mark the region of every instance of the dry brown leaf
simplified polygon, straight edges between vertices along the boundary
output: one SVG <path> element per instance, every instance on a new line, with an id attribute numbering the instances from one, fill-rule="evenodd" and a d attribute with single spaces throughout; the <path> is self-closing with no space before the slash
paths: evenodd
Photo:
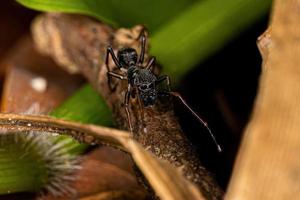
<path id="1" fill-rule="evenodd" d="M 75 189 L 77 193 L 76 196 L 81 199 L 95 198 L 104 199 L 108 199 L 114 197 L 121 197 L 125 200 L 141 200 L 145 199 L 146 195 L 144 190 L 137 184 L 135 176 L 132 170 L 130 170 L 131 159 L 129 159 L 128 155 L 123 152 L 117 150 L 110 147 L 101 147 L 83 157 L 81 164 L 82 169 L 76 174 L 73 176 L 76 176 L 76 181 L 71 184 L 70 186 Z M 67 196 L 55 197 L 48 195 L 42 198 L 44 200 L 62 200 L 73 199 L 73 197 Z M 113 163 L 108 162 L 106 157 L 111 156 L 111 159 L 115 159 Z"/>
<path id="2" fill-rule="evenodd" d="M 144 199 L 145 193 L 142 188 L 139 187 L 136 180 L 134 172 L 132 170 L 130 172 L 122 168 L 129 168 L 131 163 L 129 156 L 120 151 L 114 149 L 110 147 L 103 147 L 88 155 L 88 157 L 84 158 L 82 162 L 82 170 L 78 174 L 78 182 L 74 183 L 74 188 L 78 189 L 80 197 L 91 196 L 89 195 L 100 194 L 105 193 L 111 191 L 120 191 L 127 192 L 132 191 L 131 197 L 137 199 Z M 116 161 L 114 163 L 110 163 L 106 161 L 101 157 L 104 153 L 109 156 Z M 137 194 L 137 196 L 134 195 Z"/>
<path id="3" fill-rule="evenodd" d="M 258 37 L 257 41 L 257 45 L 261 55 L 263 59 L 263 61 L 262 68 L 265 69 L 265 64 L 267 61 L 269 54 L 270 49 L 272 44 L 271 35 L 271 28 L 268 28 L 262 35 Z"/>
<path id="4" fill-rule="evenodd" d="M 85 197 L 79 199 L 82 200 L 135 200 L 142 199 L 144 198 L 144 194 L 139 192 L 140 191 L 136 191 L 124 190 L 125 191 L 119 190 L 116 190 L 112 191 L 108 191 Z"/>
<path id="5" fill-rule="evenodd" d="M 272 30 L 271 35 L 272 41 L 267 52 L 267 56 L 263 56 L 265 68 L 261 76 L 259 92 L 256 101 L 252 118 L 246 130 L 235 166 L 233 174 L 226 199 L 231 200 L 237 200 L 241 199 L 246 200 L 273 200 L 281 200 L 300 199 L 300 170 L 300 158 L 299 154 L 300 150 L 300 65 L 300 0 L 275 0 L 271 24 Z"/>
<path id="6" fill-rule="evenodd" d="M 117 166 L 123 170 L 128 172 L 129 173 L 134 174 L 134 171 L 132 167 L 133 165 L 131 157 L 127 154 L 120 151 L 114 148 L 105 146 L 102 146 L 102 147 L 98 149 L 96 153 L 92 153 L 91 157 L 92 157 L 101 161 L 109 164 Z"/>
<path id="7" fill-rule="evenodd" d="M 32 41 L 28 35 L 25 36 L 11 48 L 5 59 L 0 63 L 0 68 L 7 68 L 4 85 L 4 91 L 2 97 L 2 112 L 13 112 L 17 113 L 22 112 L 26 112 L 34 107 L 36 113 L 47 113 L 57 106 L 79 87 L 82 81 L 79 77 L 71 76 L 59 68 L 48 58 L 41 56 L 34 50 Z M 40 84 L 45 84 L 44 86 Z M 64 84 L 60 83 L 64 82 Z"/>

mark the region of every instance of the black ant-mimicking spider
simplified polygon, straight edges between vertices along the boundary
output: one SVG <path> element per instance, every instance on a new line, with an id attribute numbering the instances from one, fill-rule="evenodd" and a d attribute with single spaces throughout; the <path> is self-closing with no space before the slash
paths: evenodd
<path id="1" fill-rule="evenodd" d="M 111 91 L 112 91 L 116 88 L 111 86 L 111 77 L 120 79 L 121 80 L 128 80 L 128 85 L 127 90 L 125 94 L 124 104 L 128 123 L 130 131 L 133 132 L 132 124 L 130 116 L 129 107 L 129 101 L 134 89 L 138 95 L 137 96 L 141 101 L 144 107 L 151 106 L 155 104 L 159 96 L 174 96 L 178 98 L 201 123 L 205 126 L 212 138 L 217 147 L 219 152 L 223 151 L 220 146 L 217 142 L 215 137 L 205 121 L 200 118 L 186 102 L 179 93 L 171 91 L 170 86 L 170 79 L 168 75 L 156 76 L 153 72 L 155 64 L 155 57 L 152 57 L 149 61 L 146 66 L 143 66 L 145 53 L 146 39 L 145 33 L 143 29 L 139 37 L 141 41 L 141 51 L 139 57 L 136 50 L 132 48 L 128 47 L 123 48 L 119 50 L 116 56 L 111 46 L 107 46 L 106 63 L 108 80 L 108 84 Z M 127 75 L 122 75 L 109 70 L 109 56 L 110 54 L 118 70 L 125 71 Z M 164 81 L 166 81 L 167 91 L 160 91 L 157 86 Z"/>

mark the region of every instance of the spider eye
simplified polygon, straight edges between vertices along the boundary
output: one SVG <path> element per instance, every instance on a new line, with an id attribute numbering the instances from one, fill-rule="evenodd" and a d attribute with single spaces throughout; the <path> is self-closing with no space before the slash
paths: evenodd
<path id="1" fill-rule="evenodd" d="M 153 82 L 149 85 L 149 88 L 154 88 L 154 86 L 155 86 Z"/>
<path id="2" fill-rule="evenodd" d="M 142 90 L 146 90 L 148 88 L 147 85 L 141 85 L 139 88 Z"/>

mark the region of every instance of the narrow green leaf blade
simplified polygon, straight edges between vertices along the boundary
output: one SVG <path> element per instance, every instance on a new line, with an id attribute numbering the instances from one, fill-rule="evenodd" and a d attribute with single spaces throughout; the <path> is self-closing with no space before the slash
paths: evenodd
<path id="1" fill-rule="evenodd" d="M 76 13 L 85 14 L 91 16 L 115 26 L 120 26 L 129 27 L 138 24 L 145 24 L 151 31 L 155 31 L 165 23 L 176 16 L 197 0 L 176 0 L 176 4 L 173 0 L 101 0 L 16 0 L 21 4 L 30 8 L 41 11 Z"/>
<path id="2" fill-rule="evenodd" d="M 112 126 L 112 113 L 106 104 L 103 98 L 99 96 L 99 95 L 91 86 L 87 84 L 81 88 L 72 96 L 68 99 L 60 106 L 51 113 L 52 116 L 63 119 L 85 123 L 89 123 L 96 124 L 104 126 Z"/>
<path id="3" fill-rule="evenodd" d="M 221 48 L 248 27 L 263 16 L 267 14 L 271 4 L 271 0 L 209 0 L 198 2 L 193 6 L 155 33 L 151 39 L 151 54 L 156 56 L 164 68 L 164 72 L 169 74 L 174 80 L 177 80 L 184 75 L 196 65 L 208 57 Z"/>
<path id="4" fill-rule="evenodd" d="M 53 111 L 50 115 L 58 118 L 85 123 L 96 124 L 104 126 L 112 126 L 113 119 L 112 118 L 112 113 L 106 104 L 104 100 L 90 85 L 86 84 L 81 88 L 72 96 L 68 99 L 60 106 Z M 57 138 L 57 142 L 64 140 L 65 141 L 69 140 L 73 140 L 66 148 L 70 148 L 69 152 L 73 154 L 79 154 L 83 152 L 89 146 L 86 144 L 81 144 L 74 140 L 67 136 L 60 136 Z"/>

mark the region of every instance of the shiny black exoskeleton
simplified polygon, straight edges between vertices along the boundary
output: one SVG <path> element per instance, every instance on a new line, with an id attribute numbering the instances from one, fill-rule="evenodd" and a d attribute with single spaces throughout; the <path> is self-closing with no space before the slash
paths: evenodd
<path id="1" fill-rule="evenodd" d="M 159 95 L 171 95 L 179 98 L 183 104 L 187 107 L 198 120 L 206 127 L 217 146 L 219 151 L 222 151 L 206 122 L 203 121 L 191 108 L 181 96 L 178 92 L 172 92 L 170 89 L 170 81 L 169 76 L 163 75 L 158 77 L 153 73 L 155 62 L 155 57 L 152 57 L 149 61 L 146 66 L 143 67 L 145 50 L 146 38 L 143 30 L 139 38 L 141 41 L 141 51 L 139 57 L 136 50 L 132 48 L 128 47 L 123 48 L 119 50 L 116 56 L 111 46 L 107 47 L 106 63 L 109 89 L 110 88 L 112 92 L 115 88 L 111 83 L 111 77 L 117 78 L 123 80 L 128 80 L 128 87 L 125 96 L 124 102 L 129 128 L 131 132 L 133 131 L 132 126 L 129 109 L 129 100 L 135 90 L 139 99 L 142 103 L 144 107 L 153 106 L 156 102 Z M 117 68 L 121 71 L 126 72 L 126 76 L 109 70 L 109 56 L 110 54 Z M 156 86 L 164 81 L 166 81 L 167 90 L 161 91 Z"/>

